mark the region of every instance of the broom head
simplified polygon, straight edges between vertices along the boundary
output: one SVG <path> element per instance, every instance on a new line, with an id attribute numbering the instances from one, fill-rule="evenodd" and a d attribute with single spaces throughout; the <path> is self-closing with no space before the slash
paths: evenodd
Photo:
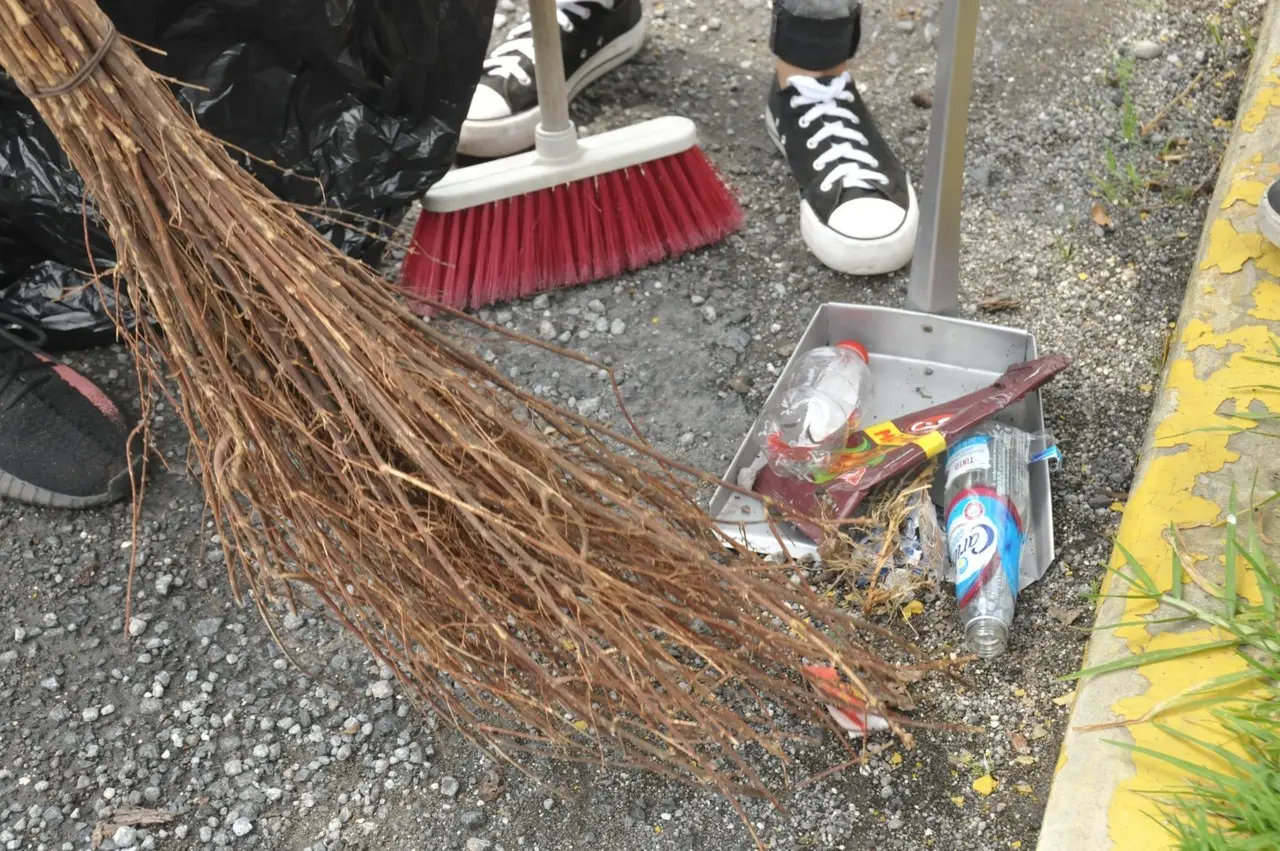
<path id="1" fill-rule="evenodd" d="M 452 171 L 426 195 L 401 278 L 418 312 L 429 313 L 428 303 L 438 301 L 456 309 L 478 308 L 559 288 L 605 279 L 716 243 L 741 227 L 743 215 L 740 205 L 697 144 L 696 126 L 690 120 L 670 115 L 577 141 L 569 137 L 571 156 L 549 158 L 540 139 L 539 150 Z"/>

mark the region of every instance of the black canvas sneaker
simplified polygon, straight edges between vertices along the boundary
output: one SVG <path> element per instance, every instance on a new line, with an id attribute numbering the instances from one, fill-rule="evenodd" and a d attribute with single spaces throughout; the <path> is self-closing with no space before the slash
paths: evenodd
<path id="1" fill-rule="evenodd" d="M 1280 248 L 1280 179 L 1270 184 L 1260 200 L 1258 215 L 1258 223 L 1259 229 L 1263 235 L 1271 244 Z"/>
<path id="2" fill-rule="evenodd" d="M 841 272 L 858 275 L 882 275 L 901 269 L 910 261 L 913 252 L 919 216 L 915 194 L 906 171 L 879 132 L 849 73 L 833 77 L 792 76 L 787 86 L 780 88 L 775 77 L 765 113 L 770 135 L 787 160 L 801 191 L 801 234 L 812 252 L 826 265 Z"/>
<path id="3" fill-rule="evenodd" d="M 132 486 L 126 450 L 131 431 L 119 406 L 83 375 L 41 353 L 42 334 L 38 329 L 12 317 L 0 315 L 0 497 L 53 508 L 82 509 L 113 503 L 131 495 Z M 141 474 L 142 453 L 135 442 L 134 473 Z"/>
<path id="4" fill-rule="evenodd" d="M 537 102 L 532 26 L 527 16 L 485 60 L 484 69 L 460 133 L 459 154 L 470 157 L 489 158 L 507 156 L 533 147 L 540 112 Z M 641 0 L 557 0 L 564 66 L 570 101 L 584 88 L 634 56 L 642 46 L 646 33 Z"/>

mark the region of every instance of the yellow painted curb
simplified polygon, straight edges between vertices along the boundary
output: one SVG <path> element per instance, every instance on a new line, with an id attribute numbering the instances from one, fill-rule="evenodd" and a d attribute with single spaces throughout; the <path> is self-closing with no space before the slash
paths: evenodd
<path id="1" fill-rule="evenodd" d="M 1222 417 L 1235 411 L 1280 411 L 1280 394 L 1259 387 L 1280 384 L 1280 369 L 1248 360 L 1252 357 L 1276 357 L 1271 338 L 1280 333 L 1280 251 L 1261 238 L 1255 223 L 1257 205 L 1267 185 L 1280 174 L 1280 14 L 1274 1 L 1267 10 L 1233 136 L 1226 152 L 1148 430 L 1142 457 L 1118 534 L 1119 543 L 1167 590 L 1172 582 L 1170 524 L 1178 527 L 1181 549 L 1195 560 L 1195 569 L 1211 581 L 1221 576 L 1223 529 L 1217 528 L 1233 484 L 1246 505 L 1257 475 L 1259 490 L 1268 495 L 1280 486 L 1280 448 L 1272 437 L 1199 430 L 1227 424 L 1250 426 L 1250 421 Z M 1174 847 L 1151 794 L 1181 787 L 1186 779 L 1163 762 L 1119 748 L 1114 742 L 1132 743 L 1203 765 L 1212 763 L 1204 751 L 1187 745 L 1146 722 L 1091 731 L 1080 728 L 1138 719 L 1198 685 L 1245 666 L 1234 650 L 1223 650 L 1090 678 L 1079 686 L 1041 829 L 1037 851 L 1143 851 Z M 1207 629 L 1189 631 L 1185 625 L 1135 625 L 1094 633 L 1087 648 L 1083 667 L 1092 667 L 1138 653 L 1205 643 L 1224 636 Z M 1172 729 L 1192 733 L 1200 742 L 1226 742 L 1208 707 L 1162 712 L 1159 720 Z M 1101 627 L 1138 621 L 1155 609 L 1146 601 L 1103 599 L 1095 621 Z M 1109 575 L 1102 593 L 1125 594 L 1126 584 Z M 1259 591 L 1251 576 L 1242 579 L 1240 593 L 1257 600 Z M 1111 567 L 1123 566 L 1124 554 L 1117 547 Z"/>

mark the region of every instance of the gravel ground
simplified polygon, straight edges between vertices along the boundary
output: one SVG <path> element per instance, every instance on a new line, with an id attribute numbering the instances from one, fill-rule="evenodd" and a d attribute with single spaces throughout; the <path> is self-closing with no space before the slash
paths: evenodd
<path id="1" fill-rule="evenodd" d="M 158 476 L 143 507 L 134 619 L 121 637 L 131 524 L 128 507 L 77 515 L 0 504 L 0 698 L 12 706 L 0 727 L 0 847 L 79 850 L 99 836 L 101 848 L 660 849 L 691 851 L 750 848 L 739 819 L 724 802 L 642 776 L 535 764 L 552 785 L 540 786 L 485 759 L 434 718 L 418 715 L 365 653 L 318 611 L 283 618 L 278 633 L 305 671 L 290 664 L 255 611 L 235 605 L 197 485 L 182 470 L 183 432 L 162 410 L 158 436 L 173 469 Z M 994 0 L 984 5 L 971 129 L 964 232 L 963 315 L 1034 328 L 1044 350 L 1070 354 L 1076 364 L 1044 394 L 1048 415 L 1069 459 L 1054 483 L 1060 562 L 1021 598 L 1009 654 L 971 672 L 977 692 L 927 685 L 918 695 L 923 714 L 986 727 L 984 735 L 922 734 L 915 752 L 891 746 L 865 764 L 786 796 L 787 813 L 749 806 L 762 836 L 776 848 L 1032 848 L 1066 716 L 1069 687 L 1056 679 L 1078 666 L 1094 586 L 1133 469 L 1170 325 L 1177 314 L 1221 148 L 1229 132 L 1261 0 L 1126 4 L 1088 0 L 1051 4 Z M 767 60 L 767 10 L 760 0 L 652 3 L 650 51 L 575 103 L 575 119 L 593 131 L 669 111 L 691 115 L 748 206 L 749 226 L 721 246 L 622 279 L 484 312 L 510 328 L 560 341 L 617 368 L 630 412 L 657 447 L 717 473 L 724 468 L 816 305 L 829 300 L 900 305 L 907 275 L 878 280 L 847 279 L 819 267 L 799 241 L 794 190 L 760 123 Z M 915 104 L 931 86 L 937 3 L 870 3 L 857 75 L 878 118 L 920 180 L 929 113 Z M 599 373 L 498 339 L 478 342 L 521 381 L 582 412 L 617 422 L 618 413 Z M 954 652 L 960 640 L 952 602 L 943 595 L 902 629 L 934 653 Z M 102 351 L 77 362 L 119 394 L 129 395 L 130 365 L 122 351 Z M 841 760 L 835 743 L 799 754 L 797 780 Z M 163 823 L 119 825 L 126 807 L 163 811 Z M 1143 138 L 1140 131 L 1194 79 L 1197 87 Z M 999 785 L 985 796 L 971 784 L 989 773 Z"/>

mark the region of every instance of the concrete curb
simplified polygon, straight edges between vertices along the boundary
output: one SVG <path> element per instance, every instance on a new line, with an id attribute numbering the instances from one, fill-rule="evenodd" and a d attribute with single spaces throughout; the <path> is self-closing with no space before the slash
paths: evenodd
<path id="1" fill-rule="evenodd" d="M 1177 525 L 1185 553 L 1193 554 L 1199 574 L 1220 582 L 1223 530 L 1217 527 L 1234 484 L 1243 506 L 1254 488 L 1268 495 L 1280 486 L 1280 457 L 1271 438 L 1194 430 L 1226 423 L 1220 414 L 1236 410 L 1280 410 L 1280 394 L 1257 389 L 1259 385 L 1279 385 L 1276 368 L 1247 360 L 1249 356 L 1275 357 L 1270 338 L 1280 330 L 1280 250 L 1263 241 L 1255 222 L 1257 204 L 1270 181 L 1280 174 L 1280 0 L 1273 0 L 1264 18 L 1233 133 L 1222 164 L 1145 441 L 1143 454 L 1118 534 L 1119 543 L 1167 589 L 1172 581 L 1170 524 Z M 1124 851 L 1172 847 L 1151 793 L 1183 786 L 1184 778 L 1161 761 L 1118 747 L 1116 742 L 1138 745 L 1204 765 L 1212 762 L 1204 751 L 1188 746 L 1147 722 L 1088 731 L 1080 727 L 1137 719 L 1202 683 L 1244 666 L 1232 649 L 1089 678 L 1078 687 L 1039 838 L 1038 851 Z M 1083 663 L 1090 668 L 1137 653 L 1204 643 L 1222 635 L 1179 625 L 1136 625 L 1093 633 Z M 1175 710 L 1160 713 L 1159 720 L 1173 729 L 1191 732 L 1202 741 L 1226 740 L 1206 708 Z M 1111 627 L 1150 615 L 1154 607 L 1142 601 L 1104 598 L 1097 611 L 1096 626 Z M 1102 593 L 1124 594 L 1126 584 L 1109 575 Z M 1244 581 L 1241 591 L 1257 598 L 1257 583 Z M 1119 547 L 1110 562 L 1115 569 L 1125 564 Z"/>

